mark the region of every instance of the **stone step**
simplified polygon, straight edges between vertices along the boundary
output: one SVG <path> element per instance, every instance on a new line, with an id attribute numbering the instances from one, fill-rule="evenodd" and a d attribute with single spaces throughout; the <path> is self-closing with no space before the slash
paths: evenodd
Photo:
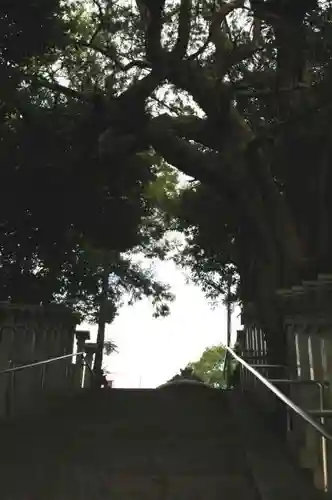
<path id="1" fill-rule="evenodd" d="M 201 468 L 206 469 L 215 465 L 222 470 L 236 470 L 243 460 L 243 454 L 239 447 L 240 443 L 236 443 L 230 439 L 226 442 L 217 441 L 210 437 L 207 439 L 194 437 L 190 440 L 169 440 L 165 438 L 157 440 L 151 439 L 131 439 L 101 434 L 96 437 L 92 434 L 89 438 L 79 433 L 68 435 L 55 432 L 53 436 L 45 439 L 33 439 L 25 437 L 2 443 L 2 453 L 6 458 L 6 462 L 13 464 L 52 460 L 58 457 L 69 462 L 103 461 L 113 468 L 142 467 L 145 471 L 148 466 L 153 468 L 162 466 L 176 470 L 192 468 Z"/>
<path id="2" fill-rule="evenodd" d="M 106 391 L 96 394 L 86 393 L 46 416 L 36 419 L 2 426 L 0 430 L 1 453 L 0 470 L 1 500 L 153 500 L 211 500 L 224 498 L 228 500 L 294 500 L 286 483 L 281 497 L 258 496 L 245 447 L 245 435 L 239 433 L 242 424 L 233 417 L 240 409 L 247 426 L 245 433 L 253 433 L 256 421 L 247 419 L 244 405 L 229 405 L 230 394 L 207 390 L 190 396 L 182 397 L 167 390 L 163 393 L 156 391 Z M 254 438 L 249 444 L 259 452 L 258 462 L 263 471 L 264 462 L 269 462 L 271 450 Z M 277 484 L 279 480 L 270 470 L 268 484 Z M 264 433 L 258 433 L 258 439 L 265 441 Z M 309 500 L 302 490 L 302 500 Z"/>
<path id="3" fill-rule="evenodd" d="M 184 474 L 133 474 L 124 472 L 116 474 L 84 467 L 78 466 L 74 468 L 49 471 L 46 475 L 44 470 L 40 469 L 35 476 L 28 476 L 26 472 L 20 477 L 20 483 L 14 483 L 11 488 L 11 492 L 7 491 L 8 485 L 2 483 L 2 500 L 25 500 L 32 498 L 36 500 L 147 500 L 218 500 L 222 498 L 234 500 L 260 500 L 256 490 L 250 478 L 236 475 L 226 477 L 215 473 L 197 474 L 188 473 Z M 28 488 L 31 496 L 25 496 Z"/>
<path id="4" fill-rule="evenodd" d="M 191 439 L 194 435 L 198 438 L 207 438 L 211 436 L 218 440 L 229 440 L 231 435 L 236 440 L 237 428 L 233 420 L 227 419 L 220 422 L 217 420 L 206 418 L 194 418 L 188 415 L 186 419 L 177 418 L 174 414 L 172 418 L 165 416 L 163 417 L 150 415 L 146 418 L 136 418 L 132 416 L 125 415 L 121 418 L 112 414 L 108 416 L 78 418 L 66 418 L 66 416 L 56 418 L 52 418 L 29 422 L 16 426 L 3 426 L 0 430 L 0 439 L 9 440 L 10 436 L 19 435 L 22 439 L 24 435 L 29 439 L 36 435 L 50 435 L 49 430 L 53 429 L 53 433 L 62 433 L 70 435 L 79 431 L 81 435 L 88 436 L 100 436 L 106 433 L 113 437 L 117 435 L 134 439 L 144 438 L 149 439 L 158 439 L 166 435 L 169 439 L 172 435 L 178 439 Z"/>
<path id="5" fill-rule="evenodd" d="M 105 407 L 115 406 L 120 407 L 127 406 L 131 408 L 136 405 L 141 408 L 151 404 L 157 407 L 161 404 L 171 404 L 176 401 L 177 405 L 181 405 L 181 402 L 187 404 L 191 402 L 199 409 L 198 400 L 209 402 L 210 404 L 227 405 L 227 397 L 222 390 L 210 389 L 195 389 L 189 388 L 189 390 L 182 387 L 174 390 L 173 388 L 163 390 L 149 389 L 115 389 L 107 390 L 96 393 L 86 391 L 79 395 L 75 400 L 75 405 L 78 410 L 81 404 L 93 410 L 97 407 L 101 406 Z"/>

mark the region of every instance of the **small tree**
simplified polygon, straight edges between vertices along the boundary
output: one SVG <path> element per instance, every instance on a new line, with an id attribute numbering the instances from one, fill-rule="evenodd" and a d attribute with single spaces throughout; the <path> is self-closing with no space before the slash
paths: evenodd
<path id="1" fill-rule="evenodd" d="M 225 350 L 222 345 L 217 345 L 206 348 L 201 357 L 198 361 L 188 363 L 186 369 L 192 369 L 195 374 L 199 377 L 206 383 L 210 385 L 215 388 L 221 388 L 225 387 L 225 381 L 224 377 L 223 368 L 225 354 Z"/>

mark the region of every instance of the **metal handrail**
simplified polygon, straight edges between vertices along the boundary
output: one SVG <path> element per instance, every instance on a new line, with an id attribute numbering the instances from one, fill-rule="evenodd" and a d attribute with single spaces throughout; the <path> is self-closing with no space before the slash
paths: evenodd
<path id="1" fill-rule="evenodd" d="M 232 356 L 236 360 L 245 368 L 255 376 L 259 380 L 278 398 L 290 409 L 297 414 L 314 428 L 325 438 L 332 441 L 332 435 L 321 425 L 312 418 L 308 413 L 298 406 L 269 381 L 254 368 L 251 366 L 239 356 L 228 346 L 223 346 Z"/>
<path id="2" fill-rule="evenodd" d="M 17 366 L 13 368 L 9 368 L 4 370 L 0 370 L 0 376 L 9 373 L 23 370 L 25 369 L 43 365 L 62 360 L 68 358 L 72 358 L 76 356 L 82 357 L 83 361 L 90 371 L 94 374 L 90 366 L 87 362 L 85 358 L 86 354 L 83 350 L 82 352 L 70 353 L 72 354 L 64 355 L 59 357 L 51 358 L 44 360 L 24 365 Z"/>

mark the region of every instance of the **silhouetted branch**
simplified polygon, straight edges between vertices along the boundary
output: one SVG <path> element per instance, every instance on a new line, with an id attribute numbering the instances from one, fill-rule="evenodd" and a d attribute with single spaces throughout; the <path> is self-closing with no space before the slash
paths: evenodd
<path id="1" fill-rule="evenodd" d="M 181 59 L 185 56 L 187 49 L 190 33 L 191 12 L 192 2 L 191 0 L 181 0 L 181 3 L 179 15 L 179 25 L 177 41 L 174 49 L 172 52 L 176 58 Z"/>

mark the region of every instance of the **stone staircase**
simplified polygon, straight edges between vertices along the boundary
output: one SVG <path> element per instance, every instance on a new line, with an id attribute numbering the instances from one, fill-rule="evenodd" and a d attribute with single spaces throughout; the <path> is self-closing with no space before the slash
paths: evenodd
<path id="1" fill-rule="evenodd" d="M 0 425 L 0 500 L 206 500 L 312 500 L 322 498 L 298 473 L 282 453 L 272 451 L 279 447 L 267 438 L 268 432 L 255 423 L 255 418 L 247 413 L 240 396 L 228 391 L 219 391 L 197 385 L 165 386 L 155 390 L 137 390 L 115 389 L 92 392 L 88 391 L 54 407 L 46 414 Z"/>

